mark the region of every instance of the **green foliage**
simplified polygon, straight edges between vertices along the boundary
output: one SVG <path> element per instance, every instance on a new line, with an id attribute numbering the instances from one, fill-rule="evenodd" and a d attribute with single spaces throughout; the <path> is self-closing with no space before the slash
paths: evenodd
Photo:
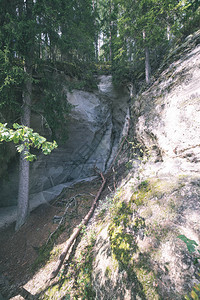
<path id="1" fill-rule="evenodd" d="M 191 300 L 191 299 L 195 300 L 199 300 L 200 298 L 200 284 L 197 285 L 196 283 L 193 288 L 192 289 L 192 290 L 189 295 L 186 295 L 185 298 L 187 300 Z"/>
<path id="2" fill-rule="evenodd" d="M 10 121 L 15 118 L 19 116 L 21 110 L 20 105 L 21 107 L 21 97 L 22 87 L 25 77 L 22 62 L 16 60 L 14 61 L 10 50 L 6 46 L 4 49 L 0 49 L 0 74 L 1 72 L 0 81 L 0 108 L 2 115 L 6 116 L 6 119 Z"/>
<path id="3" fill-rule="evenodd" d="M 138 206 L 142 205 L 146 202 L 147 202 L 150 197 L 152 193 L 152 188 L 150 184 L 147 180 L 145 180 L 140 183 L 137 188 L 134 192 L 131 197 L 131 201 L 135 203 Z"/>
<path id="4" fill-rule="evenodd" d="M 57 148 L 57 144 L 55 141 L 51 142 L 47 142 L 45 138 L 36 133 L 32 131 L 34 130 L 25 126 L 22 126 L 16 123 L 12 125 L 14 129 L 7 128 L 7 124 L 6 123 L 4 124 L 0 123 L 0 142 L 11 142 L 11 141 L 18 145 L 16 146 L 18 153 L 24 152 L 25 159 L 29 161 L 33 161 L 36 157 L 36 155 L 34 155 L 29 152 L 31 146 L 32 147 L 37 149 L 41 149 L 42 152 L 46 155 L 50 154 L 53 149 Z"/>
<path id="5" fill-rule="evenodd" d="M 198 259 L 200 259 L 200 250 L 199 250 L 195 248 L 199 245 L 195 241 L 188 238 L 184 235 L 180 235 L 176 237 L 180 239 L 186 244 L 189 253 L 195 253 L 196 255 L 195 251 L 197 250 L 198 253 L 195 258 L 194 263 L 195 264 L 199 263 L 198 262 Z M 190 300 L 192 299 L 196 300 L 200 300 L 200 284 L 195 284 L 192 289 L 188 296 L 187 294 L 185 297 L 186 300 Z M 200 276 L 200 272 L 198 275 Z"/>
<path id="6" fill-rule="evenodd" d="M 150 55 L 151 68 L 154 73 L 157 70 L 166 54 L 173 45 L 176 40 L 193 32 L 199 28 L 199 0 L 161 0 L 143 0 L 139 1 L 135 0 L 113 0 L 107 1 L 101 0 L 99 6 L 99 13 L 101 28 L 101 34 L 103 42 L 100 52 L 100 61 L 110 61 L 112 65 L 112 73 L 114 81 L 117 85 L 126 83 L 132 81 L 139 90 L 139 82 L 144 81 L 145 75 L 145 48 L 148 47 Z"/>
<path id="7" fill-rule="evenodd" d="M 189 239 L 184 235 L 179 235 L 177 238 L 181 239 L 186 245 L 188 250 L 190 253 L 195 252 L 196 246 L 198 246 L 198 243 L 197 245 L 196 241 Z"/>
<path id="8" fill-rule="evenodd" d="M 92 4 L 92 0 L 76 1 L 78 0 L 35 1 L 31 0 L 23 1 L 14 1 L 8 3 L 6 0 L 1 0 L 0 13 L 1 17 L 0 26 L 0 107 L 3 118 L 0 122 L 4 122 L 4 118 L 9 124 L 20 118 L 21 114 L 23 95 L 25 91 L 25 84 L 27 81 L 32 82 L 33 88 L 32 100 L 39 95 L 34 95 L 37 88 L 41 94 L 40 101 L 34 102 L 34 110 L 43 114 L 54 135 L 58 138 L 65 136 L 63 128 L 67 126 L 66 121 L 70 108 L 67 104 L 66 97 L 63 92 L 62 81 L 62 76 L 56 76 L 62 72 L 61 66 L 64 65 L 67 70 L 66 74 L 72 78 L 76 78 L 81 88 L 89 88 L 94 85 L 95 80 L 92 80 L 94 61 L 94 47 L 95 23 Z M 26 70 L 26 63 L 29 61 L 33 72 Z"/>
<path id="9" fill-rule="evenodd" d="M 177 238 L 181 239 L 186 245 L 189 252 L 190 253 L 192 253 L 196 251 L 196 249 L 198 253 L 198 257 L 197 254 L 194 261 L 194 264 L 197 264 L 198 263 L 198 259 L 200 259 L 200 250 L 199 250 L 195 248 L 199 245 L 196 243 L 197 242 L 188 238 L 184 235 L 179 235 Z"/>

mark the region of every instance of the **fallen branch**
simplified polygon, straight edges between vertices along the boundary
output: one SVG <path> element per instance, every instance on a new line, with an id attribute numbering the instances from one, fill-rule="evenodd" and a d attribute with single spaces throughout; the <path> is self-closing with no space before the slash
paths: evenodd
<path id="1" fill-rule="evenodd" d="M 59 220 L 58 226 L 57 227 L 49 236 L 47 240 L 46 245 L 48 244 L 52 237 L 60 228 L 63 224 L 66 218 L 67 212 L 68 214 L 68 209 L 72 206 L 74 201 L 75 201 L 75 206 L 77 205 L 76 202 L 76 198 L 79 197 L 83 196 L 87 194 L 92 195 L 90 196 L 94 196 L 93 194 L 88 192 L 89 193 L 79 194 L 78 194 L 72 197 L 68 200 L 67 200 L 68 202 L 65 208 L 64 214 L 62 216 L 58 216 Z M 63 201 L 61 202 L 65 202 L 67 201 Z M 55 219 L 55 216 L 54 217 Z"/>
<path id="2" fill-rule="evenodd" d="M 66 246 L 64 250 L 60 256 L 57 264 L 55 270 L 51 273 L 50 277 L 50 281 L 51 280 L 56 277 L 62 265 L 69 250 L 75 240 L 78 236 L 84 225 L 85 226 L 87 224 L 93 213 L 95 209 L 96 205 L 97 202 L 103 190 L 106 183 L 106 179 L 104 177 L 102 173 L 101 172 L 101 176 L 103 181 L 101 186 L 94 200 L 89 212 L 88 213 L 82 221 L 80 225 L 76 228 L 71 236 L 67 242 Z"/>
<path id="3" fill-rule="evenodd" d="M 105 186 L 106 182 L 106 180 L 102 173 L 103 172 L 98 172 L 100 175 L 102 179 L 102 184 L 94 200 L 89 212 L 88 213 L 77 228 L 76 228 L 71 236 L 68 240 L 66 246 L 64 250 L 60 256 L 55 269 L 54 270 L 51 274 L 50 276 L 50 280 L 51 280 L 56 277 L 60 270 L 63 263 L 70 248 L 78 236 L 84 226 L 87 224 L 91 217 L 94 211 L 98 200 Z M 126 140 L 127 142 L 127 138 L 129 131 L 130 124 L 130 120 L 131 119 L 127 118 L 128 124 L 126 135 L 124 136 L 124 140 L 122 141 L 119 149 L 110 167 L 107 172 L 112 168 L 116 160 L 122 149 L 125 142 Z"/>

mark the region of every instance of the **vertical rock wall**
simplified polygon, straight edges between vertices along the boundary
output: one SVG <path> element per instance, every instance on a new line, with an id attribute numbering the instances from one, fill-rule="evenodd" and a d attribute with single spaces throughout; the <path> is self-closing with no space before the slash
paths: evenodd
<path id="1" fill-rule="evenodd" d="M 73 107 L 69 117 L 69 126 L 67 129 L 69 138 L 64 144 L 59 146 L 51 155 L 47 157 L 41 154 L 31 167 L 30 188 L 31 199 L 36 199 L 41 202 L 50 200 L 62 191 L 62 189 L 72 181 L 94 176 L 96 175 L 93 167 L 95 167 L 104 172 L 110 165 L 115 154 L 122 135 L 123 129 L 128 111 L 128 104 L 129 96 L 125 89 L 116 89 L 112 84 L 112 80 L 111 76 L 100 76 L 99 81 L 98 90 L 92 93 L 83 91 L 75 90 L 71 92 L 66 90 L 66 98 Z M 7 179 L 0 182 L 1 191 L 0 206 L 6 206 L 16 204 L 17 199 L 18 172 L 16 164 Z M 35 123 L 38 131 L 41 131 L 42 120 L 38 116 L 34 116 L 33 124 Z"/>

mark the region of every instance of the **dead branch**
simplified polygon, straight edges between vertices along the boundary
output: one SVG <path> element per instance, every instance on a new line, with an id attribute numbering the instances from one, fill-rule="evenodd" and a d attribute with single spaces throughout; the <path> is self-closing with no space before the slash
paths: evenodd
<path id="1" fill-rule="evenodd" d="M 66 246 L 64 250 L 60 256 L 57 264 L 55 270 L 51 273 L 50 277 L 50 281 L 51 280 L 56 277 L 62 265 L 69 250 L 71 246 L 75 240 L 78 236 L 84 225 L 85 226 L 87 224 L 92 215 L 94 211 L 98 200 L 104 188 L 106 183 L 106 179 L 104 177 L 102 173 L 101 172 L 101 176 L 103 180 L 102 184 L 94 200 L 89 212 L 88 213 L 82 221 L 80 225 L 76 228 L 71 236 L 67 242 Z"/>
<path id="2" fill-rule="evenodd" d="M 67 216 L 68 209 L 72 206 L 74 201 L 75 201 L 75 206 L 77 205 L 76 202 L 76 198 L 79 197 L 89 194 L 88 195 L 94 196 L 93 194 L 88 192 L 89 193 L 79 194 L 78 194 L 70 198 L 69 200 L 63 201 L 61 202 L 65 202 L 68 201 L 68 202 L 65 208 L 64 214 L 62 216 L 58 216 L 59 221 L 58 225 L 54 231 L 50 234 L 47 240 L 46 245 L 48 244 L 52 237 L 60 228 L 63 224 L 65 220 L 66 214 Z M 55 219 L 55 216 L 54 217 Z"/>
<path id="3" fill-rule="evenodd" d="M 114 188 L 114 192 L 116 192 L 116 186 L 115 181 L 116 177 L 115 179 L 116 175 L 115 177 L 116 173 L 114 167 L 112 168 L 113 174 L 113 182 Z"/>
<path id="4" fill-rule="evenodd" d="M 51 280 L 56 277 L 59 272 L 62 265 L 70 248 L 78 236 L 84 226 L 87 224 L 91 217 L 94 211 L 98 200 L 105 186 L 106 182 L 106 180 L 103 174 L 98 170 L 96 170 L 100 175 L 102 179 L 102 184 L 94 200 L 89 212 L 88 213 L 77 228 L 76 228 L 71 236 L 68 240 L 66 246 L 64 250 L 60 256 L 55 269 L 54 270 L 51 274 L 50 276 L 50 280 Z M 112 169 L 116 160 L 122 149 L 125 142 L 126 140 L 127 142 L 127 137 L 129 132 L 130 124 L 130 120 L 128 117 L 128 127 L 126 135 L 124 137 L 123 141 L 122 141 L 119 149 L 110 167 L 107 172 Z"/>

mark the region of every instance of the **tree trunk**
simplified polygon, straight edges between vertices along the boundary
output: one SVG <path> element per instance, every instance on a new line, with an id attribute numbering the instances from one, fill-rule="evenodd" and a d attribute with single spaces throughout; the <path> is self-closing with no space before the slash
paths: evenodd
<path id="1" fill-rule="evenodd" d="M 92 0 L 93 12 L 93 13 L 95 17 L 94 23 L 95 29 L 94 41 L 95 47 L 95 59 L 97 63 L 98 61 L 98 56 L 99 58 L 98 49 L 98 37 L 99 39 L 97 28 L 96 14 L 97 8 L 97 2 L 98 4 L 97 0 L 96 1 L 96 2 L 93 0 Z"/>
<path id="2" fill-rule="evenodd" d="M 29 163 L 30 162 L 25 159 L 25 152 L 27 149 L 25 148 L 20 154 L 19 177 L 18 201 L 17 218 L 17 220 L 15 230 L 17 230 L 25 223 L 27 218 L 29 214 Z M 31 60 L 26 59 L 25 64 L 24 70 L 28 77 L 24 87 L 23 98 L 23 104 L 22 121 L 22 125 L 30 127 L 31 106 L 32 86 L 32 65 Z"/>
<path id="3" fill-rule="evenodd" d="M 149 48 L 146 42 L 146 34 L 144 29 L 143 31 L 143 39 L 145 47 L 145 75 L 146 83 L 149 84 L 150 84 L 151 69 L 150 65 L 150 61 Z"/>
<path id="4" fill-rule="evenodd" d="M 17 230 L 25 223 L 27 218 L 29 214 L 29 162 L 25 158 L 25 152 L 27 149 L 25 148 L 20 154 L 19 177 L 18 201 L 17 218 L 16 227 L 15 225 L 15 230 Z M 24 86 L 23 93 L 22 98 L 23 96 L 22 116 L 21 121 L 24 126 L 30 127 L 31 106 L 32 88 L 32 58 L 34 51 L 34 41 L 33 36 L 31 30 L 29 33 L 29 41 L 32 41 L 31 46 L 27 48 L 27 50 L 24 61 L 24 71 L 26 76 Z M 24 1 L 26 12 L 26 16 L 27 20 L 31 20 L 32 16 L 33 0 Z"/>
<path id="5" fill-rule="evenodd" d="M 19 177 L 19 181 L 18 200 L 17 219 L 17 220 L 15 228 L 16 231 L 25 223 L 27 218 L 29 215 L 29 161 L 26 161 L 24 158 L 24 150 L 20 155 Z"/>
<path id="6" fill-rule="evenodd" d="M 147 45 L 145 48 L 145 71 L 146 83 L 149 84 L 150 84 L 151 80 L 150 81 L 151 71 L 150 62 L 149 53 L 149 49 Z"/>
<path id="7" fill-rule="evenodd" d="M 110 17 L 109 26 L 109 32 L 110 30 L 109 35 L 109 49 L 110 63 L 112 60 L 112 26 L 111 15 L 112 11 L 111 4 L 111 0 L 109 3 L 110 6 L 109 11 L 109 19 Z"/>

